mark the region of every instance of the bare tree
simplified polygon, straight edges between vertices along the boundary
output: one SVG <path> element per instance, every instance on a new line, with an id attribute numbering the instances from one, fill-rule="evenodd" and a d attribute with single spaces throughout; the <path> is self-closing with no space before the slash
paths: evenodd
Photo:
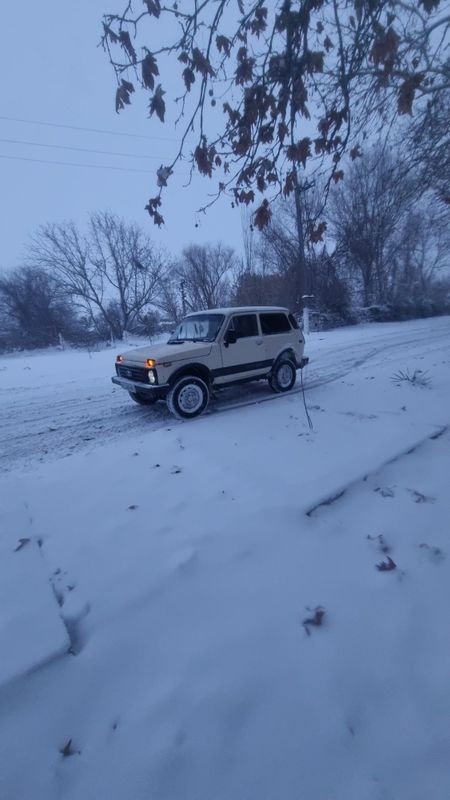
<path id="1" fill-rule="evenodd" d="M 436 196 L 429 193 L 420 202 L 409 209 L 402 224 L 395 237 L 396 241 L 393 247 L 392 293 L 398 302 L 420 302 L 432 296 L 434 291 L 434 287 L 443 275 L 448 274 L 450 267 L 450 231 L 446 212 L 440 207 Z"/>
<path id="2" fill-rule="evenodd" d="M 241 268 L 236 274 L 232 292 L 233 303 L 239 306 L 246 305 L 273 305 L 288 306 L 292 308 L 290 286 L 289 282 L 283 274 L 279 272 L 265 272 L 254 269 L 251 271 Z"/>
<path id="3" fill-rule="evenodd" d="M 44 270 L 25 266 L 17 269 L 0 277 L 0 312 L 3 322 L 3 343 L 14 346 L 35 347 L 43 347 L 57 344 L 60 334 L 65 338 L 74 340 L 79 337 L 81 326 L 66 294 L 59 283 Z"/>
<path id="4" fill-rule="evenodd" d="M 169 321 L 175 323 L 181 320 L 187 311 L 183 284 L 179 278 L 177 270 L 177 265 L 174 263 L 170 265 L 164 278 L 160 283 L 158 294 L 158 307 Z"/>
<path id="5" fill-rule="evenodd" d="M 446 206 L 450 205 L 450 130 L 449 126 L 450 114 L 450 87 L 429 100 L 425 105 L 418 110 L 407 127 L 402 126 L 399 133 L 401 137 L 400 147 L 409 170 L 420 176 L 421 183 L 424 189 L 432 190 Z"/>
<path id="6" fill-rule="evenodd" d="M 230 292 L 230 282 L 236 263 L 236 259 L 233 249 L 220 243 L 215 244 L 197 245 L 191 245 L 183 250 L 181 259 L 175 270 L 175 278 L 180 286 L 182 300 L 184 299 L 185 311 L 213 308 L 228 304 Z"/>
<path id="7" fill-rule="evenodd" d="M 298 313 L 302 307 L 297 265 L 298 251 L 295 202 L 292 197 L 274 204 L 272 217 L 269 223 L 261 233 L 255 232 L 254 257 L 251 268 L 247 268 L 245 262 L 237 276 L 234 288 L 235 302 L 249 304 L 253 302 L 288 306 Z M 328 254 L 326 248 L 320 244 L 313 244 L 310 240 L 305 243 L 305 274 L 302 286 L 308 294 L 314 294 L 314 306 L 322 312 L 331 311 L 341 314 L 346 312 L 349 299 L 343 279 L 338 273 L 336 260 Z M 310 184 L 302 192 L 303 219 L 307 227 L 311 227 L 321 211 L 322 201 L 322 187 Z"/>
<path id="8" fill-rule="evenodd" d="M 292 197 L 278 201 L 275 205 L 273 214 L 269 223 L 261 232 L 257 249 L 259 263 L 263 272 L 283 274 L 285 287 L 288 292 L 290 306 L 296 311 L 300 311 L 302 307 L 302 294 L 311 294 L 311 273 L 312 263 L 317 257 L 317 246 L 308 238 L 304 243 L 304 259 L 303 274 L 299 275 L 298 264 L 298 252 L 299 248 L 297 218 L 297 202 Z M 323 199 L 323 186 L 319 184 L 308 183 L 302 189 L 301 201 L 302 205 L 302 218 L 305 229 L 312 229 L 322 211 Z"/>
<path id="9" fill-rule="evenodd" d="M 128 223 L 107 211 L 90 215 L 87 233 L 82 235 L 74 223 L 49 224 L 40 228 L 32 239 L 30 250 L 30 263 L 45 268 L 62 282 L 69 294 L 88 315 L 95 326 L 99 317 L 114 336 L 121 337 L 125 330 L 132 330 L 144 310 L 153 302 L 165 268 L 165 259 L 139 227 Z"/>
<path id="10" fill-rule="evenodd" d="M 127 223 L 111 213 L 103 212 L 91 215 L 89 227 L 89 258 L 104 285 L 112 292 L 119 311 L 119 323 L 121 331 L 132 330 L 140 315 L 147 306 L 156 299 L 157 289 L 163 274 L 165 264 L 163 256 L 137 225 Z"/>
<path id="11" fill-rule="evenodd" d="M 358 276 L 361 283 L 364 305 L 386 302 L 392 293 L 393 270 L 399 242 L 397 234 L 414 201 L 420 196 L 420 188 L 415 180 L 407 175 L 404 166 L 389 152 L 377 146 L 366 158 L 352 165 L 346 183 L 333 192 L 330 215 L 337 254 L 352 276 Z"/>

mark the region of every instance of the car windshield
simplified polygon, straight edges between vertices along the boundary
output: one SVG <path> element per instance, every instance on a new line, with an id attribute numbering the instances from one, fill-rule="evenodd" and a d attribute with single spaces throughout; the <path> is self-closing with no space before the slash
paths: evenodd
<path id="1" fill-rule="evenodd" d="M 224 315 L 204 313 L 187 317 L 180 322 L 168 341 L 169 345 L 186 341 L 200 341 L 211 342 L 215 339 L 224 320 Z"/>

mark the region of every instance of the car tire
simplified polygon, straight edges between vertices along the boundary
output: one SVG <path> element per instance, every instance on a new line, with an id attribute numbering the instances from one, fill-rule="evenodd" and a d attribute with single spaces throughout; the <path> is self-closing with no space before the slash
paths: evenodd
<path id="1" fill-rule="evenodd" d="M 152 405 L 156 402 L 158 398 L 155 394 L 137 393 L 129 392 L 131 399 L 135 402 L 140 405 Z"/>
<path id="2" fill-rule="evenodd" d="M 284 358 L 280 358 L 275 364 L 271 372 L 269 379 L 269 384 L 272 390 L 277 393 L 289 392 L 295 384 L 296 380 L 296 367 L 293 361 L 286 357 Z"/>
<path id="3" fill-rule="evenodd" d="M 171 413 L 179 419 L 191 419 L 200 415 L 206 408 L 209 402 L 210 396 L 209 388 L 206 382 L 202 379 L 196 376 L 183 376 L 176 381 L 169 391 L 167 398 L 167 405 Z"/>

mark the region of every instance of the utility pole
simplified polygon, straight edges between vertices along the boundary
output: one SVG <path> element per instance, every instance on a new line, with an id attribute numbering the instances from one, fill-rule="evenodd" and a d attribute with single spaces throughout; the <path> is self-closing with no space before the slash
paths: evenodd
<path id="1" fill-rule="evenodd" d="M 295 199 L 296 221 L 298 245 L 297 271 L 296 282 L 297 295 L 296 302 L 298 307 L 302 309 L 303 319 L 303 329 L 304 333 L 309 334 L 309 307 L 314 295 L 306 294 L 307 284 L 304 225 L 302 208 L 301 193 L 312 187 L 311 183 L 302 187 L 297 170 L 295 170 Z"/>
<path id="2" fill-rule="evenodd" d="M 296 269 L 297 273 L 296 278 L 296 303 L 298 308 L 302 308 L 303 304 L 302 300 L 305 289 L 305 271 L 306 265 L 304 239 L 304 233 L 301 197 L 302 187 L 298 175 L 298 171 L 295 169 L 295 199 L 296 221 L 298 245 L 297 262 Z"/>

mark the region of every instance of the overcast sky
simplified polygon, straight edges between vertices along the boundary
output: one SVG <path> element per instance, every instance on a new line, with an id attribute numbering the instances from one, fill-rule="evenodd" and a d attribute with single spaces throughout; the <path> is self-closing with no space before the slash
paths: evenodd
<path id="1" fill-rule="evenodd" d="M 147 117 L 143 96 L 118 116 L 114 109 L 114 76 L 103 50 L 97 47 L 101 31 L 100 22 L 103 11 L 121 11 L 123 0 L 41 0 L 37 3 L 7 3 L 2 9 L 2 42 L 0 62 L 3 79 L 0 112 L 0 171 L 2 192 L 0 223 L 0 269 L 20 265 L 28 237 L 42 223 L 73 218 L 82 226 L 90 210 L 109 209 L 146 227 L 150 234 L 173 252 L 190 243 L 219 239 L 239 248 L 241 244 L 241 212 L 231 209 L 228 199 L 221 201 L 199 219 L 195 212 L 215 186 L 207 179 L 197 178 L 191 187 L 181 188 L 187 177 L 187 166 L 180 166 L 164 199 L 165 228 L 159 232 L 144 210 L 148 198 L 155 194 L 154 170 L 169 159 L 176 147 L 175 130 Z M 62 147 L 81 148 L 142 156 L 137 158 L 71 150 Z M 76 126 L 111 131 L 109 135 L 54 126 Z M 88 167 L 49 164 L 42 161 L 55 161 L 92 166 Z M 49 126 L 12 121 L 14 119 L 53 123 Z M 94 165 L 121 168 L 116 170 L 94 168 Z"/>

